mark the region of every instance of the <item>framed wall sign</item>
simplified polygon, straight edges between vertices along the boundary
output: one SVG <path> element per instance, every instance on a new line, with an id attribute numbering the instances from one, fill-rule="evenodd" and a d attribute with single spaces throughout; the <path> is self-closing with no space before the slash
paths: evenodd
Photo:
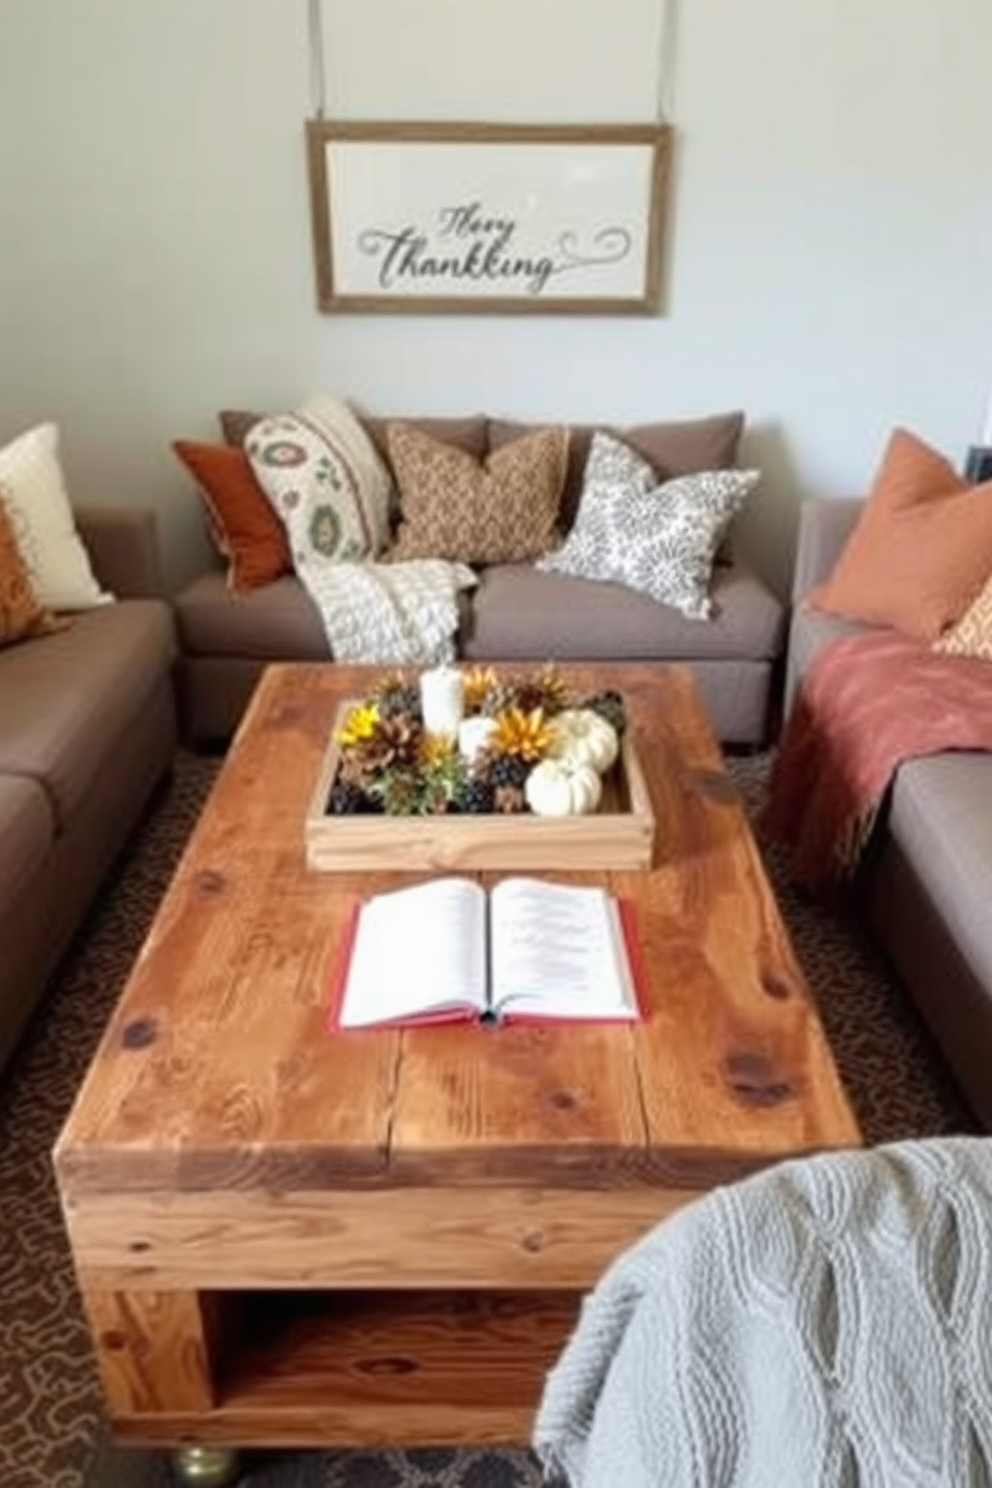
<path id="1" fill-rule="evenodd" d="M 666 186 L 672 133 L 667 125 L 501 125 L 310 120 L 307 133 L 317 292 L 320 309 L 325 312 L 600 313 L 652 313 L 660 310 Z"/>

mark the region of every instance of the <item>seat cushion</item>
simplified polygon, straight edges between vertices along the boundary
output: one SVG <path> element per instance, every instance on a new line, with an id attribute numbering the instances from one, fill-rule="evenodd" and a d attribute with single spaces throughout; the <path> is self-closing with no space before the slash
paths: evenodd
<path id="1" fill-rule="evenodd" d="M 20 775 L 0 775 L 0 907 L 5 906 L 18 890 L 27 883 L 49 853 L 55 836 L 55 822 L 50 803 L 41 785 L 36 781 Z"/>
<path id="2" fill-rule="evenodd" d="M 915 872 L 967 965 L 980 983 L 992 988 L 992 919 L 988 913 L 992 897 L 992 754 L 960 751 L 914 760 L 900 767 L 894 783 L 887 827 Z"/>
<path id="3" fill-rule="evenodd" d="M 712 592 L 713 616 L 709 621 L 689 620 L 674 609 L 622 585 L 542 572 L 528 565 L 501 565 L 484 570 L 471 601 L 471 616 L 461 644 L 464 656 L 479 660 L 551 658 L 566 660 L 610 660 L 773 659 L 780 651 L 784 622 L 783 607 L 754 574 L 738 564 L 715 570 Z"/>
<path id="4" fill-rule="evenodd" d="M 98 771 L 113 767 L 114 751 L 126 747 L 128 726 L 175 659 L 174 627 L 169 607 L 159 600 L 129 600 L 78 614 L 68 630 L 23 644 L 0 653 L 0 694 L 5 702 L 0 715 L 0 772 L 36 778 L 47 790 L 60 829 L 64 828 Z"/>
<path id="5" fill-rule="evenodd" d="M 196 579 L 176 597 L 175 608 L 181 647 L 187 655 L 237 657 L 279 661 L 326 660 L 330 652 L 318 611 L 295 576 L 288 576 L 245 594 L 231 594 L 221 573 L 213 572 Z"/>

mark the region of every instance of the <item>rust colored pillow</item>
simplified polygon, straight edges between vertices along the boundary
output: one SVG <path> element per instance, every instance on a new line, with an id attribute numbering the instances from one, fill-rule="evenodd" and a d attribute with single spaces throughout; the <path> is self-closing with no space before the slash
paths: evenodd
<path id="1" fill-rule="evenodd" d="M 946 459 L 911 432 L 899 428 L 893 432 L 861 514 L 828 580 L 806 596 L 805 605 L 852 619 L 890 627 L 923 641 L 933 641 L 962 614 L 981 588 L 992 566 L 992 481 L 975 487 L 958 474 Z"/>
<path id="2" fill-rule="evenodd" d="M 391 423 L 388 430 L 390 460 L 400 493 L 400 523 L 395 544 L 387 555 L 393 561 L 421 558 L 439 558 L 477 565 L 527 561 L 541 556 L 558 541 L 557 518 L 567 462 L 568 432 L 564 427 L 545 428 L 504 446 L 481 461 L 406 424 Z"/>
<path id="3" fill-rule="evenodd" d="M 3 503 L 3 489 L 0 485 L 0 647 L 66 628 L 69 622 L 58 618 L 42 605 L 36 597 L 15 537 L 13 525 Z"/>
<path id="4" fill-rule="evenodd" d="M 220 552 L 228 561 L 228 585 L 237 593 L 270 583 L 293 568 L 285 530 L 254 475 L 248 458 L 240 448 L 181 440 L 173 441 L 172 448 L 195 480 L 206 507 L 211 531 Z"/>

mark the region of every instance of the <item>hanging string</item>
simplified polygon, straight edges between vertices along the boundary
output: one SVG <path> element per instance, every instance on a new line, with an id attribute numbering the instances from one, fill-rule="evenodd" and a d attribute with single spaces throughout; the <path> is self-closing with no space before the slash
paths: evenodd
<path id="1" fill-rule="evenodd" d="M 314 118 L 324 119 L 326 107 L 326 80 L 323 26 L 323 0 L 308 0 L 309 41 L 310 61 L 311 96 Z"/>
<path id="2" fill-rule="evenodd" d="M 675 90 L 678 14 L 677 10 L 678 0 L 659 0 L 661 11 L 659 26 L 659 50 L 657 80 L 657 114 L 659 124 L 673 120 L 675 115 Z"/>

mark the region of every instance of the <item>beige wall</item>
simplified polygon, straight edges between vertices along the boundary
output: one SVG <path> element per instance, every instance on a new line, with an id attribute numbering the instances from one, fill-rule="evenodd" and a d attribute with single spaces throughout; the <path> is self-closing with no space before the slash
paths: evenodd
<path id="1" fill-rule="evenodd" d="M 956 457 L 975 434 L 992 384 L 992 92 L 987 85 L 992 5 L 978 0 L 681 0 L 674 99 L 680 139 L 667 316 L 634 320 L 318 316 L 314 308 L 302 128 L 311 101 L 303 0 L 0 0 L 0 439 L 48 416 L 59 420 L 74 493 L 154 502 L 161 511 L 171 574 L 181 578 L 202 556 L 197 505 L 167 446 L 174 435 L 211 436 L 219 405 L 283 406 L 318 388 L 341 391 L 379 410 L 471 411 L 631 420 L 744 406 L 753 424 L 752 449 L 770 475 L 750 522 L 772 572 L 785 574 L 798 494 L 861 489 L 891 423 L 910 422 Z M 601 117 L 638 117 L 653 107 L 659 16 L 656 0 L 508 0 L 490 8 L 449 0 L 329 0 L 328 72 L 336 107 L 357 114 L 464 113 L 574 117 L 587 99 Z M 498 28 L 476 38 L 465 22 Z"/>

